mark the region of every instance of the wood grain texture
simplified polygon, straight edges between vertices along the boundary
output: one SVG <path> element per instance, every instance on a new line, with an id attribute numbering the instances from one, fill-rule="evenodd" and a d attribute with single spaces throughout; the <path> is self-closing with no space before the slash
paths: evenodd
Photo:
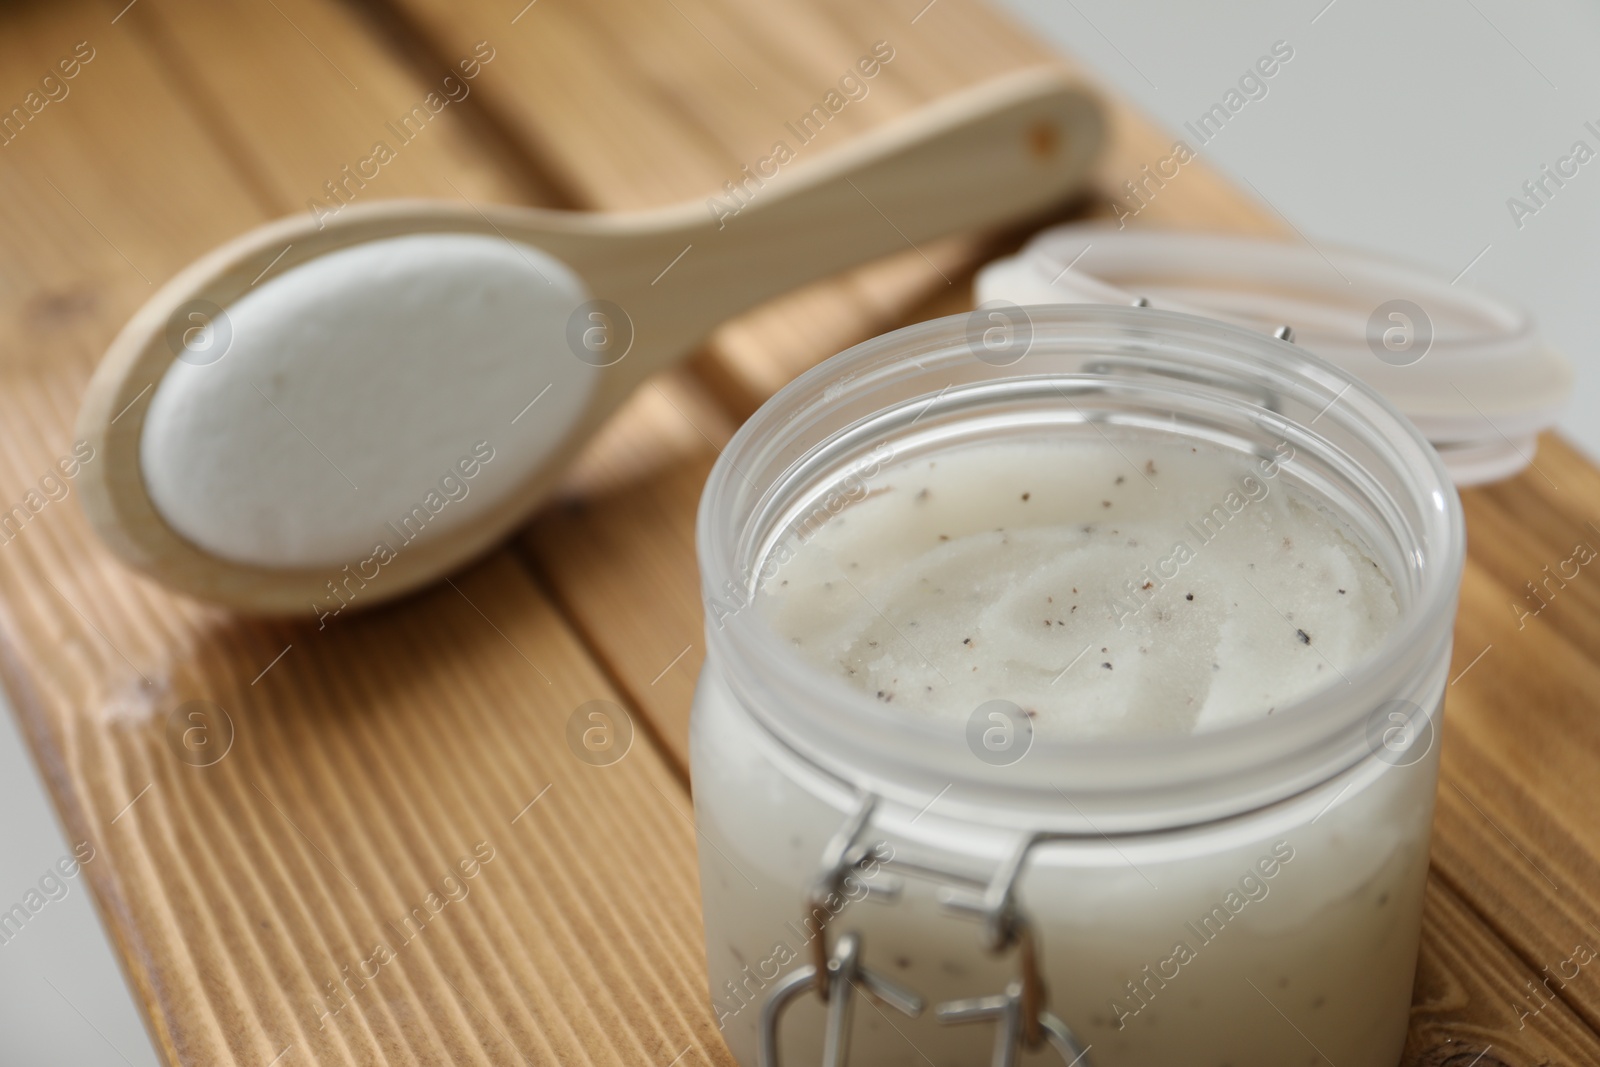
<path id="1" fill-rule="evenodd" d="M 1414 993 L 1413 1019 L 1402 1062 L 1410 1067 L 1541 1067 L 1556 1064 L 1588 1064 L 1600 1059 L 1600 1040 L 1565 1004 L 1533 994 L 1526 984 L 1537 977 L 1484 928 L 1476 913 L 1438 877 L 1430 877 L 1425 904 L 1423 938 Z"/>
<path id="2" fill-rule="evenodd" d="M 723 1062 L 704 996 L 689 803 L 681 783 L 642 731 L 615 766 L 588 766 L 568 746 L 567 719 L 580 706 L 615 694 L 525 571 L 504 553 L 391 613 L 333 620 L 327 629 L 249 624 L 168 596 L 114 564 L 91 537 L 76 506 L 64 501 L 37 513 L 0 550 L 6 680 L 72 838 L 95 849 L 86 871 L 162 1056 L 172 1062 L 626 1063 Z M 84 314 L 55 314 L 48 338 L 4 337 L 0 485 L 16 500 L 70 448 L 71 413 L 94 355 L 147 288 L 119 253 L 158 274 L 261 217 L 264 190 L 294 203 L 292 188 L 367 136 L 326 118 L 311 125 L 327 150 L 244 188 L 233 155 L 212 140 L 184 94 L 207 91 L 251 47 L 294 56 L 314 33 L 322 47 L 259 72 L 260 127 L 241 123 L 242 140 L 270 137 L 285 96 L 342 93 L 342 73 L 362 78 L 375 110 L 398 105 L 417 89 L 402 76 L 388 104 L 375 89 L 392 65 L 338 9 L 283 0 L 275 8 L 238 4 L 224 33 L 207 38 L 204 5 L 145 5 L 124 17 L 63 107 L 9 149 L 7 179 L 32 183 L 4 207 L 8 273 L 72 247 L 52 285 L 104 283 Z M 79 39 L 106 33 L 115 9 L 83 4 L 9 24 L 3 41 L 29 43 L 3 70 L 34 70 Z M 469 151 L 395 180 L 396 192 L 436 192 L 477 164 Z M 33 247 L 26 222 L 51 195 L 50 176 L 109 239 L 64 210 Z M 227 753 L 212 766 L 190 766 L 168 728 L 176 711 L 179 734 L 197 725 Z M 7 310 L 17 318 L 64 301 L 31 280 Z M 65 141 L 82 157 L 83 172 L 48 170 Z M 132 32 L 138 18 L 171 19 L 163 36 Z M 176 64 L 196 79 L 180 92 L 162 74 Z M 166 245 L 137 228 L 150 218 L 167 226 Z M 162 184 L 175 156 L 186 160 L 182 180 Z M 196 699 L 215 706 L 195 721 L 183 709 Z M 84 91 L 95 73 L 107 76 L 99 94 Z"/>
<path id="3" fill-rule="evenodd" d="M 627 696 L 653 723 L 664 748 L 688 777 L 688 712 L 705 649 L 699 581 L 694 554 L 695 507 L 712 463 L 737 427 L 689 374 L 679 373 L 647 385 L 610 425 L 571 474 L 565 489 L 522 539 L 525 554 Z"/>
<path id="4" fill-rule="evenodd" d="M 1535 983 L 1553 975 L 1548 994 L 1567 1004 L 1592 1027 L 1600 1026 L 1600 975 L 1570 963 L 1577 948 L 1600 948 L 1600 820 L 1594 797 L 1600 794 L 1600 735 L 1593 712 L 1600 673 L 1600 595 L 1592 564 L 1600 547 L 1600 473 L 1557 436 L 1544 436 L 1533 468 L 1516 478 L 1462 494 L 1469 527 L 1469 559 L 1458 620 L 1434 850 L 1435 867 L 1517 952 Z"/>
<path id="5" fill-rule="evenodd" d="M 163 1057 L 178 1063 L 629 1063 L 727 1063 L 705 1002 L 682 737 L 702 644 L 691 532 L 702 478 L 741 416 L 800 368 L 899 321 L 963 308 L 967 269 L 994 244 L 985 237 L 928 246 L 777 302 L 724 328 L 695 370 L 647 383 L 568 476 L 555 503 L 516 546 L 438 588 L 375 614 L 332 619 L 327 629 L 247 623 L 166 595 L 111 562 L 69 500 L 48 504 L 0 547 L 0 667 L 71 837 L 97 849 L 85 870 Z M 879 35 L 901 50 L 860 110 L 841 113 L 840 137 L 1040 53 L 980 5 L 943 0 L 925 16 L 893 0 L 746 6 L 731 0 L 536 5 L 512 25 L 513 5 L 405 0 L 398 26 L 317 0 L 255 4 L 144 0 L 112 26 L 121 4 L 10 8 L 0 18 L 0 99 L 14 99 L 78 40 L 93 40 L 98 55 L 0 160 L 0 502 L 18 501 L 71 447 L 71 419 L 92 361 L 152 283 L 261 218 L 297 210 L 477 39 L 499 49 L 465 106 L 444 114 L 372 191 L 610 207 L 662 204 L 726 180 Z M 1593 968 L 1534 1003 L 1527 985 L 1570 956 L 1575 940 L 1596 945 L 1595 689 L 1597 596 L 1587 567 L 1523 627 L 1509 605 L 1600 513 L 1600 472 L 1548 437 L 1533 472 L 1466 496 L 1472 544 L 1449 699 L 1435 854 L 1408 1065 L 1583 1064 L 1600 1061 Z M 1185 168 L 1135 223 L 1278 232 L 1282 225 L 1201 164 Z M 608 768 L 577 761 L 565 737 L 571 713 L 595 699 L 625 704 L 637 731 L 629 755 Z M 212 767 L 185 764 L 166 734 L 169 716 L 196 698 L 227 709 L 234 747 Z M 1111 190 L 1170 143 L 1115 103 L 1118 131 L 1101 171 Z M 458 872 L 480 841 L 495 851 L 470 880 Z"/>

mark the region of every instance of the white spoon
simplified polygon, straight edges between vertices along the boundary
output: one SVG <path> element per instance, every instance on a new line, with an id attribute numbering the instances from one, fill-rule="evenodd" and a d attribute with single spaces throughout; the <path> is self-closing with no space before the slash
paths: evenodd
<path id="1" fill-rule="evenodd" d="M 1101 138 L 1100 111 L 1084 91 L 1057 71 L 1034 68 L 967 90 L 831 151 L 758 167 L 739 195 L 622 216 L 420 201 L 348 206 L 331 220 L 287 219 L 255 229 L 184 269 L 139 310 L 111 345 L 88 387 L 77 429 L 97 453 L 79 480 L 90 522 L 119 557 L 175 590 L 249 611 L 317 614 L 378 603 L 440 577 L 496 543 L 528 515 L 574 454 L 642 380 L 679 360 L 723 320 L 802 283 L 948 233 L 1020 219 L 1062 200 L 1076 188 Z"/>

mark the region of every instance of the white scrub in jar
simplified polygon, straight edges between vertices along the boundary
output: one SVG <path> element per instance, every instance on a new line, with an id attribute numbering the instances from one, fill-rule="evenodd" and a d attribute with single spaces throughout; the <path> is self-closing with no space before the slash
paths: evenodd
<path id="1" fill-rule="evenodd" d="M 1134 438 L 1122 441 L 1002 440 L 889 463 L 857 485 L 847 507 L 798 524 L 760 589 L 758 604 L 771 625 L 813 664 L 912 714 L 964 717 L 989 700 L 1008 699 L 1031 716 L 1037 737 L 1084 738 L 1190 733 L 1261 717 L 1340 677 L 1379 646 L 1398 620 L 1400 607 L 1388 578 L 1340 522 L 1278 476 L 1291 446 L 1260 459 L 1209 446 Z"/>

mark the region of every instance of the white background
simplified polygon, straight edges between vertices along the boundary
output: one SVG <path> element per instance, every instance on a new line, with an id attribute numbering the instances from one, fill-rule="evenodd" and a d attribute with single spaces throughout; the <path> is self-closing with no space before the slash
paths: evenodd
<path id="1" fill-rule="evenodd" d="M 1365 246 L 1434 265 L 1453 277 L 1482 253 L 1463 281 L 1519 301 L 1534 311 L 1549 338 L 1579 365 L 1579 389 L 1562 428 L 1591 455 L 1600 457 L 1600 356 L 1591 327 L 1600 287 L 1600 160 L 1591 162 L 1518 230 L 1505 202 L 1581 137 L 1600 149 L 1582 123 L 1600 118 L 1600 8 L 1575 0 L 1349 0 L 1267 3 L 1262 0 L 1004 0 L 1028 23 L 1175 133 L 1217 101 L 1276 40 L 1289 41 L 1296 55 L 1271 82 L 1268 97 L 1250 103 L 1202 152 L 1210 163 L 1247 180 L 1311 240 Z M 10 944 L 0 944 L 0 1067 L 156 1063 L 97 923 L 81 876 L 65 898 L 43 909 Z M 0 908 L 16 903 L 59 858 L 69 853 L 8 715 L 0 729 Z M 937 5 L 921 17 L 938 19 Z"/>

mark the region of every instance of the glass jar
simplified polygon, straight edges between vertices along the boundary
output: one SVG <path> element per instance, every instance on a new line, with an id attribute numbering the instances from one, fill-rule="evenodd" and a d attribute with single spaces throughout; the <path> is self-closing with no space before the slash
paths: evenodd
<path id="1" fill-rule="evenodd" d="M 691 721 L 691 756 L 711 994 L 722 1033 L 741 1064 L 820 1064 L 827 1040 L 872 1067 L 1003 1063 L 1015 1045 L 1096 1067 L 1273 1067 L 1330 1062 L 1342 1067 L 1395 1067 L 1406 1037 L 1439 758 L 1436 739 L 1464 552 L 1461 507 L 1436 455 L 1408 421 L 1372 390 L 1290 343 L 1197 317 L 1134 308 L 993 306 L 885 334 L 825 362 L 780 391 L 737 434 L 710 475 L 697 522 L 709 646 Z M 1392 582 L 1401 617 L 1378 653 L 1269 717 L 1191 735 L 1069 742 L 1040 739 L 1015 763 L 985 760 L 960 726 L 888 706 L 802 659 L 763 619 L 752 598 L 814 526 L 849 508 L 884 463 L 1020 433 L 1095 440 L 1110 432 L 1206 442 L 1256 462 L 1342 523 Z"/>

